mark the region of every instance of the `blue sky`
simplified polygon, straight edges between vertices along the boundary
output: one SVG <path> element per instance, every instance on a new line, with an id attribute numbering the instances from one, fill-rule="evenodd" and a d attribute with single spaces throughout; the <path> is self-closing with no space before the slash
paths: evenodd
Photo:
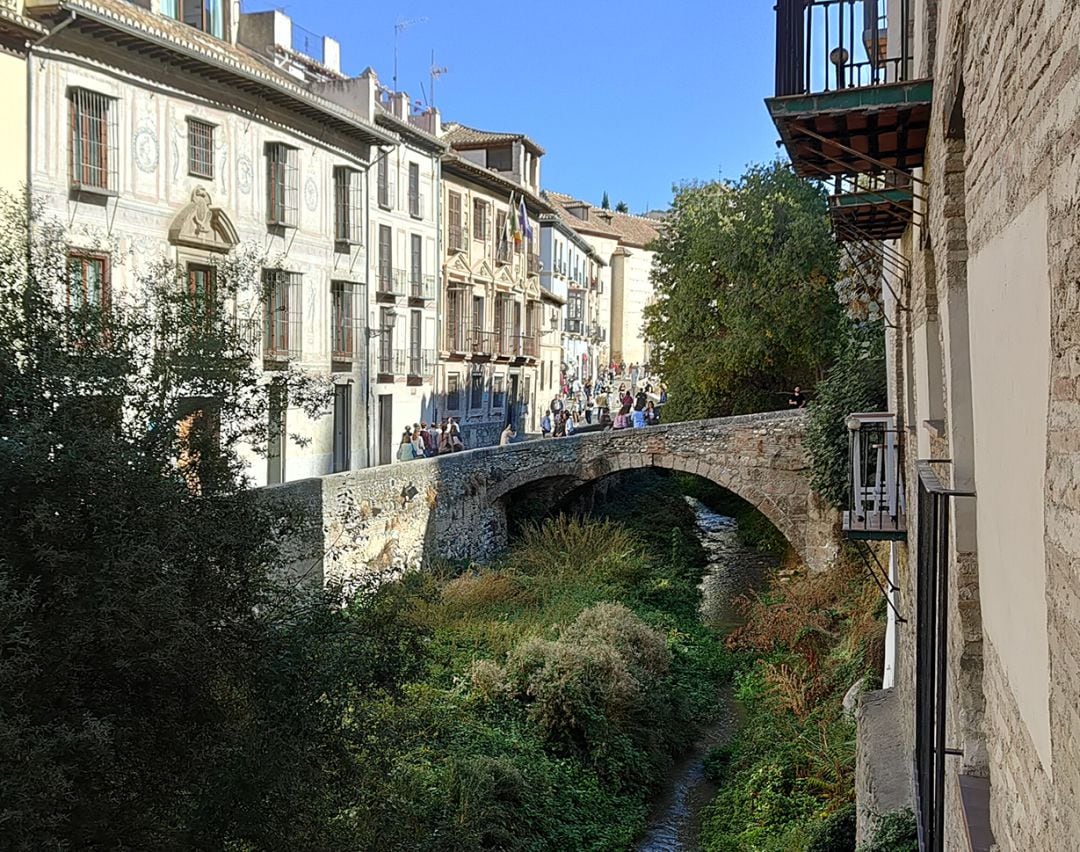
<path id="1" fill-rule="evenodd" d="M 429 86 L 430 53 L 449 72 L 436 83 L 436 103 L 444 118 L 485 129 L 528 133 L 547 151 L 541 166 L 543 186 L 599 203 L 606 188 L 613 204 L 624 199 L 634 212 L 668 205 L 673 182 L 738 176 L 748 163 L 775 158 L 777 135 L 762 102 L 773 88 L 774 23 L 771 0 L 669 0 L 660 3 L 637 0 L 552 0 L 528 3 L 487 0 L 411 0 L 376 3 L 315 0 L 280 4 L 245 0 L 245 11 L 279 7 L 306 29 L 336 37 L 342 44 L 343 71 L 354 75 L 370 64 L 387 86 L 393 75 L 393 30 L 398 20 L 418 20 L 399 35 L 399 85 L 416 101 Z"/>

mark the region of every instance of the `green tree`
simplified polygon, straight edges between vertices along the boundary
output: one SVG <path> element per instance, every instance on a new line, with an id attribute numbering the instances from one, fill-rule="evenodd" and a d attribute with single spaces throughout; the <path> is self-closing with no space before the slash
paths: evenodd
<path id="1" fill-rule="evenodd" d="M 726 415 L 784 407 L 783 393 L 795 386 L 811 387 L 832 358 L 833 343 L 845 322 L 832 288 L 838 272 L 838 251 L 829 229 L 825 195 L 819 186 L 796 177 L 787 165 L 776 162 L 751 167 L 737 183 L 691 184 L 678 189 L 662 236 L 653 246 L 656 252 L 653 275 L 657 299 L 646 310 L 645 336 L 653 343 L 654 360 L 670 391 L 669 418 L 683 419 Z"/>
<path id="2" fill-rule="evenodd" d="M 131 292 L 107 294 L 94 269 L 68 263 L 62 229 L 41 219 L 29 226 L 23 202 L 3 196 L 0 200 L 0 492 L 0 816 L 6 848 L 357 848 L 351 824 L 340 817 L 354 804 L 364 765 L 354 758 L 342 718 L 356 696 L 393 692 L 408 669 L 419 639 L 397 614 L 393 587 L 367 590 L 347 599 L 340 592 L 286 579 L 273 540 L 291 520 L 245 487 L 238 449 L 265 441 L 267 392 L 254 365 L 249 320 L 260 301 L 258 253 L 240 250 L 216 266 L 216 286 L 192 294 L 174 267 L 133 271 Z M 282 376 L 294 403 L 318 408 L 322 393 L 292 373 Z"/>
<path id="3" fill-rule="evenodd" d="M 625 201 L 618 201 L 615 207 L 616 212 L 625 213 L 623 214 L 629 213 L 629 207 Z"/>
<path id="4" fill-rule="evenodd" d="M 610 202 L 608 194 L 606 190 L 605 190 L 602 197 L 601 208 L 606 210 L 610 208 Z"/>

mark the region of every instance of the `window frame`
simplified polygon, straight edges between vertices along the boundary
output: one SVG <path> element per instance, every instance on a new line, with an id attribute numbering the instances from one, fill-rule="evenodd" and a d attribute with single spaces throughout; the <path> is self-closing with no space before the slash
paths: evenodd
<path id="1" fill-rule="evenodd" d="M 265 146 L 266 174 L 266 220 L 269 227 L 297 228 L 299 219 L 299 149 L 284 142 L 267 142 Z"/>
<path id="2" fill-rule="evenodd" d="M 483 407 L 483 394 L 485 386 L 483 371 L 477 370 L 470 373 L 469 396 L 469 411 L 482 411 Z"/>
<path id="3" fill-rule="evenodd" d="M 447 411 L 457 412 L 461 412 L 461 390 L 460 373 L 456 372 L 447 373 L 447 387 L 445 397 L 445 403 Z"/>
<path id="4" fill-rule="evenodd" d="M 333 168 L 334 186 L 334 216 L 335 242 L 340 245 L 351 246 L 363 245 L 363 210 L 362 175 L 360 170 L 348 165 L 338 165 Z"/>
<path id="5" fill-rule="evenodd" d="M 422 219 L 423 215 L 423 209 L 422 196 L 420 192 L 420 168 L 418 163 L 412 162 L 408 162 L 408 187 L 409 213 L 413 218 Z"/>
<path id="6" fill-rule="evenodd" d="M 69 184 L 75 191 L 112 195 L 118 194 L 119 171 L 118 167 L 119 111 L 119 99 L 84 87 L 68 87 L 69 121 L 68 133 L 69 155 Z"/>
<path id="7" fill-rule="evenodd" d="M 100 290 L 97 301 L 92 307 L 102 311 L 108 311 L 111 300 L 110 259 L 109 255 L 104 253 L 78 249 L 69 249 L 67 253 L 67 268 L 68 272 L 65 283 L 65 306 L 68 311 L 79 310 L 92 305 L 87 299 L 88 280 L 86 272 L 89 263 L 100 263 Z M 82 305 L 72 307 L 72 267 L 74 261 L 78 261 L 80 265 L 80 279 L 82 292 Z"/>
<path id="8" fill-rule="evenodd" d="M 188 133 L 187 137 L 188 165 L 188 175 L 193 177 L 210 180 L 214 180 L 214 136 L 217 125 L 189 115 L 186 119 Z M 197 144 L 200 138 L 200 133 L 207 146 L 205 150 L 205 170 L 199 171 L 199 152 Z"/>
<path id="9" fill-rule="evenodd" d="M 357 332 L 359 312 L 356 303 L 360 301 L 362 285 L 352 281 L 332 279 L 330 283 L 331 287 L 331 358 L 335 361 L 353 361 L 357 355 Z"/>
<path id="10" fill-rule="evenodd" d="M 301 357 L 302 352 L 302 331 L 303 273 L 277 268 L 265 268 L 262 273 L 263 295 L 263 358 L 269 360 L 288 360 Z"/>
<path id="11" fill-rule="evenodd" d="M 486 200 L 475 198 L 473 201 L 473 239 L 486 242 L 488 238 L 488 211 L 489 205 Z"/>

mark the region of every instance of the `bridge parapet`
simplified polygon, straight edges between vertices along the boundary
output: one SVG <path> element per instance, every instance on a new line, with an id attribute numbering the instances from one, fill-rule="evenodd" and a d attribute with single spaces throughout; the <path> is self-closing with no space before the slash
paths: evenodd
<path id="1" fill-rule="evenodd" d="M 812 570 L 825 569 L 838 552 L 837 515 L 811 492 L 802 440 L 805 430 L 805 412 L 778 412 L 581 435 L 486 448 L 291 483 L 266 489 L 267 496 L 297 506 L 307 521 L 291 543 L 297 568 L 325 580 L 371 571 L 404 569 L 436 558 L 487 561 L 507 545 L 506 504 L 522 493 L 543 486 L 556 493 L 565 493 L 616 471 L 655 467 L 701 475 L 748 501 L 768 517 Z"/>

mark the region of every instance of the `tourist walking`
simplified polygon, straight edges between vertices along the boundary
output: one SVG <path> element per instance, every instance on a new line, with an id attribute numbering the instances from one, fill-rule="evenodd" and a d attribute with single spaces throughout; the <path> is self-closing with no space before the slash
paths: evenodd
<path id="1" fill-rule="evenodd" d="M 454 418 L 449 418 L 449 440 L 452 453 L 464 450 L 465 446 L 460 432 L 460 428 Z"/>
<path id="2" fill-rule="evenodd" d="M 415 459 L 415 452 L 412 440 L 411 431 L 407 428 L 402 434 L 396 456 L 397 460 L 402 462 Z"/>

